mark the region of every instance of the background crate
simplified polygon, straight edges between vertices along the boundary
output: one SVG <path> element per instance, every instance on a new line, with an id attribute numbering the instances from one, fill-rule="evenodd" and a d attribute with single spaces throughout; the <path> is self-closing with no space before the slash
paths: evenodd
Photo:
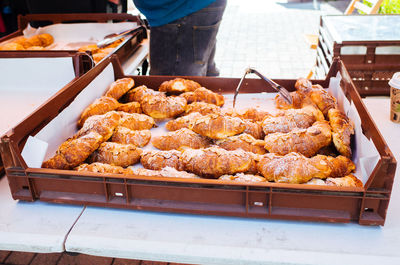
<path id="1" fill-rule="evenodd" d="M 317 59 L 315 73 L 317 78 L 324 78 L 327 73 L 334 57 L 340 57 L 345 64 L 348 71 L 361 96 L 376 95 L 389 95 L 389 87 L 388 82 L 395 72 L 400 71 L 400 34 L 394 25 L 400 24 L 400 15 L 386 16 L 379 15 L 357 16 L 322 16 L 320 21 L 319 36 L 319 43 L 317 49 Z M 367 24 L 363 26 L 367 27 L 372 24 L 376 24 L 376 29 L 367 30 L 363 27 L 361 23 Z M 384 30 L 388 28 L 393 28 L 390 36 Z M 359 28 L 352 27 L 354 23 L 360 23 Z M 333 23 L 338 20 L 344 22 L 341 24 Z M 353 31 L 356 36 L 350 36 Z M 379 28 L 383 31 L 379 33 Z"/>

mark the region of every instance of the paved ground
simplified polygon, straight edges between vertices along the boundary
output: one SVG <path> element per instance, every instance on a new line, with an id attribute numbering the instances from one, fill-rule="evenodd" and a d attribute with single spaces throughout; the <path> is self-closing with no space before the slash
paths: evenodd
<path id="1" fill-rule="evenodd" d="M 242 75 L 246 67 L 250 66 L 254 67 L 262 73 L 273 78 L 296 78 L 307 75 L 314 64 L 316 59 L 316 51 L 311 49 L 305 39 L 305 34 L 318 34 L 320 15 L 325 14 L 342 14 L 350 0 L 332 1 L 327 2 L 318 0 L 320 8 L 315 9 L 312 1 L 297 2 L 281 0 L 229 0 L 223 19 L 218 36 L 216 59 L 217 65 L 220 69 L 221 76 L 232 77 L 238 77 Z"/>

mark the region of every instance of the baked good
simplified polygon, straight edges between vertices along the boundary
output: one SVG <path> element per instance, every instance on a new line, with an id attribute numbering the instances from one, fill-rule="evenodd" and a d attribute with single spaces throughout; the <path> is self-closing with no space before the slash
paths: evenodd
<path id="1" fill-rule="evenodd" d="M 159 149 L 164 150 L 168 150 L 175 149 L 177 150 L 187 148 L 199 149 L 200 148 L 205 148 L 211 145 L 211 141 L 207 138 L 190 130 L 186 128 L 183 128 L 178 130 L 170 132 L 162 136 L 154 137 L 152 141 L 153 146 Z"/>
<path id="2" fill-rule="evenodd" d="M 352 123 L 345 114 L 341 111 L 337 109 L 329 109 L 328 114 L 329 122 L 332 129 L 332 137 L 334 145 L 339 152 L 341 154 L 347 157 L 351 157 L 352 153 L 351 148 L 351 137 L 354 133 L 354 127 Z"/>
<path id="3" fill-rule="evenodd" d="M 142 85 L 128 91 L 125 95 L 124 97 L 124 101 L 129 102 L 135 101 L 140 103 L 144 97 L 144 96 L 149 95 L 158 95 L 166 97 L 165 93 L 153 90 L 144 85 Z"/>
<path id="4" fill-rule="evenodd" d="M 189 128 L 195 132 L 213 139 L 224 139 L 224 138 L 242 133 L 246 128 L 244 122 L 239 118 L 221 115 L 222 114 L 209 114 L 204 116 L 203 116 L 196 119 L 191 123 Z"/>
<path id="5" fill-rule="evenodd" d="M 142 147 L 148 144 L 151 138 L 151 134 L 150 130 L 132 130 L 128 128 L 121 126 L 117 126 L 115 129 L 111 138 L 111 141 L 114 142 L 125 144 L 131 144 L 138 147 Z"/>
<path id="6" fill-rule="evenodd" d="M 155 126 L 155 122 L 153 118 L 144 114 L 133 113 L 119 112 L 118 113 L 121 117 L 119 124 L 120 126 L 128 128 L 132 130 L 148 130 Z"/>
<path id="7" fill-rule="evenodd" d="M 120 115 L 114 111 L 110 111 L 105 114 L 101 115 L 95 115 L 88 118 L 85 122 L 82 127 L 74 136 L 74 138 L 78 138 L 91 132 L 91 131 L 95 131 L 103 137 L 102 141 L 106 141 L 112 136 L 114 129 L 118 126 L 120 119 Z"/>
<path id="8" fill-rule="evenodd" d="M 106 97 L 111 97 L 117 100 L 120 98 L 134 86 L 134 80 L 131 78 L 122 78 L 113 82 L 108 89 L 105 94 Z"/>
<path id="9" fill-rule="evenodd" d="M 190 104 L 189 103 L 186 107 L 185 112 L 186 115 L 192 113 L 196 112 L 202 114 L 200 115 L 205 115 L 215 113 L 217 114 L 221 112 L 221 108 L 213 104 L 208 103 L 204 102 L 194 102 Z"/>
<path id="10" fill-rule="evenodd" d="M 170 167 L 174 168 L 178 170 L 183 170 L 183 165 L 179 158 L 180 158 L 182 152 L 175 150 L 162 151 L 156 150 L 158 151 L 147 151 L 142 153 L 141 158 L 141 163 L 145 169 L 160 170 L 166 167 Z"/>
<path id="11" fill-rule="evenodd" d="M 174 93 L 178 93 L 189 92 L 194 91 L 201 86 L 200 84 L 194 81 L 186 79 L 180 78 L 176 78 L 168 81 L 164 81 L 161 85 L 160 84 L 159 91 L 163 92 Z"/>
<path id="12" fill-rule="evenodd" d="M 173 118 L 184 112 L 187 104 L 185 99 L 181 97 L 166 97 L 162 95 L 145 95 L 140 102 L 143 112 L 148 115 L 154 118 L 158 119 Z"/>
<path id="13" fill-rule="evenodd" d="M 254 153 L 259 154 L 265 154 L 266 152 L 264 145 L 265 144 L 263 140 L 258 140 L 256 139 L 252 136 L 248 134 L 244 133 L 241 134 L 233 136 L 223 139 L 215 141 L 215 144 L 220 147 L 226 150 L 234 150 L 241 149 L 245 151 Z"/>
<path id="14" fill-rule="evenodd" d="M 266 117 L 272 115 L 268 112 L 264 111 L 253 108 L 235 109 L 231 108 L 222 111 L 223 114 L 226 115 L 240 118 L 244 120 L 249 120 L 253 122 L 258 122 L 263 121 Z"/>
<path id="15" fill-rule="evenodd" d="M 103 96 L 94 101 L 94 102 L 87 107 L 85 109 L 82 113 L 78 122 L 78 127 L 82 127 L 87 118 L 94 115 L 100 115 L 116 109 L 120 104 L 117 100 L 111 97 Z"/>
<path id="16" fill-rule="evenodd" d="M 182 97 L 186 99 L 188 104 L 195 102 L 204 102 L 212 104 L 219 106 L 223 106 L 224 104 L 224 99 L 223 95 L 221 95 L 205 88 L 204 87 L 200 87 L 195 90 L 196 91 L 190 92 L 186 92 L 180 95 Z"/>
<path id="17" fill-rule="evenodd" d="M 121 111 L 129 113 L 142 113 L 142 109 L 140 103 L 136 102 L 127 102 L 129 103 L 121 104 L 116 108 L 116 111 Z"/>
<path id="18" fill-rule="evenodd" d="M 113 142 L 103 142 L 96 151 L 92 153 L 88 160 L 92 162 L 99 162 L 108 164 L 116 166 L 126 167 L 132 165 L 136 163 L 140 160 L 140 156 L 143 151 L 139 148 L 130 144 L 121 144 Z"/>
<path id="19" fill-rule="evenodd" d="M 170 131 L 175 131 L 184 128 L 189 128 L 191 122 L 196 119 L 203 116 L 203 115 L 197 112 L 193 112 L 189 114 L 178 118 L 174 120 L 168 121 L 165 126 L 166 129 Z"/>
<path id="20" fill-rule="evenodd" d="M 133 170 L 129 168 L 125 168 L 108 164 L 97 162 L 93 162 L 95 163 L 87 164 L 85 163 L 78 166 L 73 170 L 90 172 L 97 173 L 102 173 L 121 174 L 133 174 Z"/>
<path id="21" fill-rule="evenodd" d="M 239 173 L 238 173 L 234 175 L 223 175 L 217 179 L 227 181 L 248 182 L 264 182 L 268 181 L 263 177 L 258 175 Z"/>

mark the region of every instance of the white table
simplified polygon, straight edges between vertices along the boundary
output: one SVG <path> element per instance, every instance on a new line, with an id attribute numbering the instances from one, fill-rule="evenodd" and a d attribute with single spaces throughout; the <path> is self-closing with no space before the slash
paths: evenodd
<path id="1" fill-rule="evenodd" d="M 314 223 L 203 216 L 157 213 L 87 207 L 66 240 L 65 248 L 69 251 L 95 255 L 137 259 L 209 264 L 373 264 L 400 264 L 400 175 L 395 180 L 393 192 L 385 227 L 367 227 L 356 224 L 336 224 Z M 364 100 L 387 141 L 397 160 L 400 161 L 400 125 L 389 122 L 389 100 L 385 98 L 372 98 Z"/>
<path id="2" fill-rule="evenodd" d="M 21 251 L 44 252 L 57 252 L 68 251 L 103 256 L 188 263 L 227 264 L 400 264 L 400 176 L 397 172 L 385 227 L 366 227 L 355 224 L 334 224 L 220 217 L 145 212 L 89 207 L 58 205 L 39 202 L 29 203 L 12 200 L 5 177 L 0 182 L 0 249 Z M 400 142 L 399 138 L 400 126 L 389 121 L 389 100 L 385 98 L 369 98 L 364 101 L 398 161 L 400 161 Z"/>

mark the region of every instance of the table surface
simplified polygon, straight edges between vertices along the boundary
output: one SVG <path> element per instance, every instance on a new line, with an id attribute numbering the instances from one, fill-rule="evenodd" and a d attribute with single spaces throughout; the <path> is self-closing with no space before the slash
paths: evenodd
<path id="1" fill-rule="evenodd" d="M 344 41 L 374 41 L 378 40 L 395 41 L 400 40 L 400 27 L 396 26 L 400 24 L 400 15 L 382 16 L 384 15 L 370 15 L 366 16 L 358 15 L 328 15 L 324 16 L 321 16 L 328 29 L 331 34 L 336 37 L 335 41 L 339 42 Z"/>
<path id="2" fill-rule="evenodd" d="M 40 202 L 15 202 L 11 197 L 6 177 L 0 181 L 0 249 L 7 250 L 39 252 L 56 252 L 69 251 L 101 256 L 187 263 L 226 264 L 386 264 L 400 264 L 400 199 L 399 176 L 397 172 L 385 227 L 367 227 L 356 224 L 334 224 L 255 219 L 162 213 L 51 204 Z M 395 157 L 400 162 L 400 140 L 399 135 L 400 125 L 389 121 L 389 99 L 384 97 L 363 99 Z M 44 98 L 37 97 L 29 104 L 13 105 L 17 111 L 11 113 L 15 122 L 28 112 Z M 0 132 L 11 124 L 0 122 Z M 0 110 L 4 110 L 4 106 L 0 104 Z"/>

